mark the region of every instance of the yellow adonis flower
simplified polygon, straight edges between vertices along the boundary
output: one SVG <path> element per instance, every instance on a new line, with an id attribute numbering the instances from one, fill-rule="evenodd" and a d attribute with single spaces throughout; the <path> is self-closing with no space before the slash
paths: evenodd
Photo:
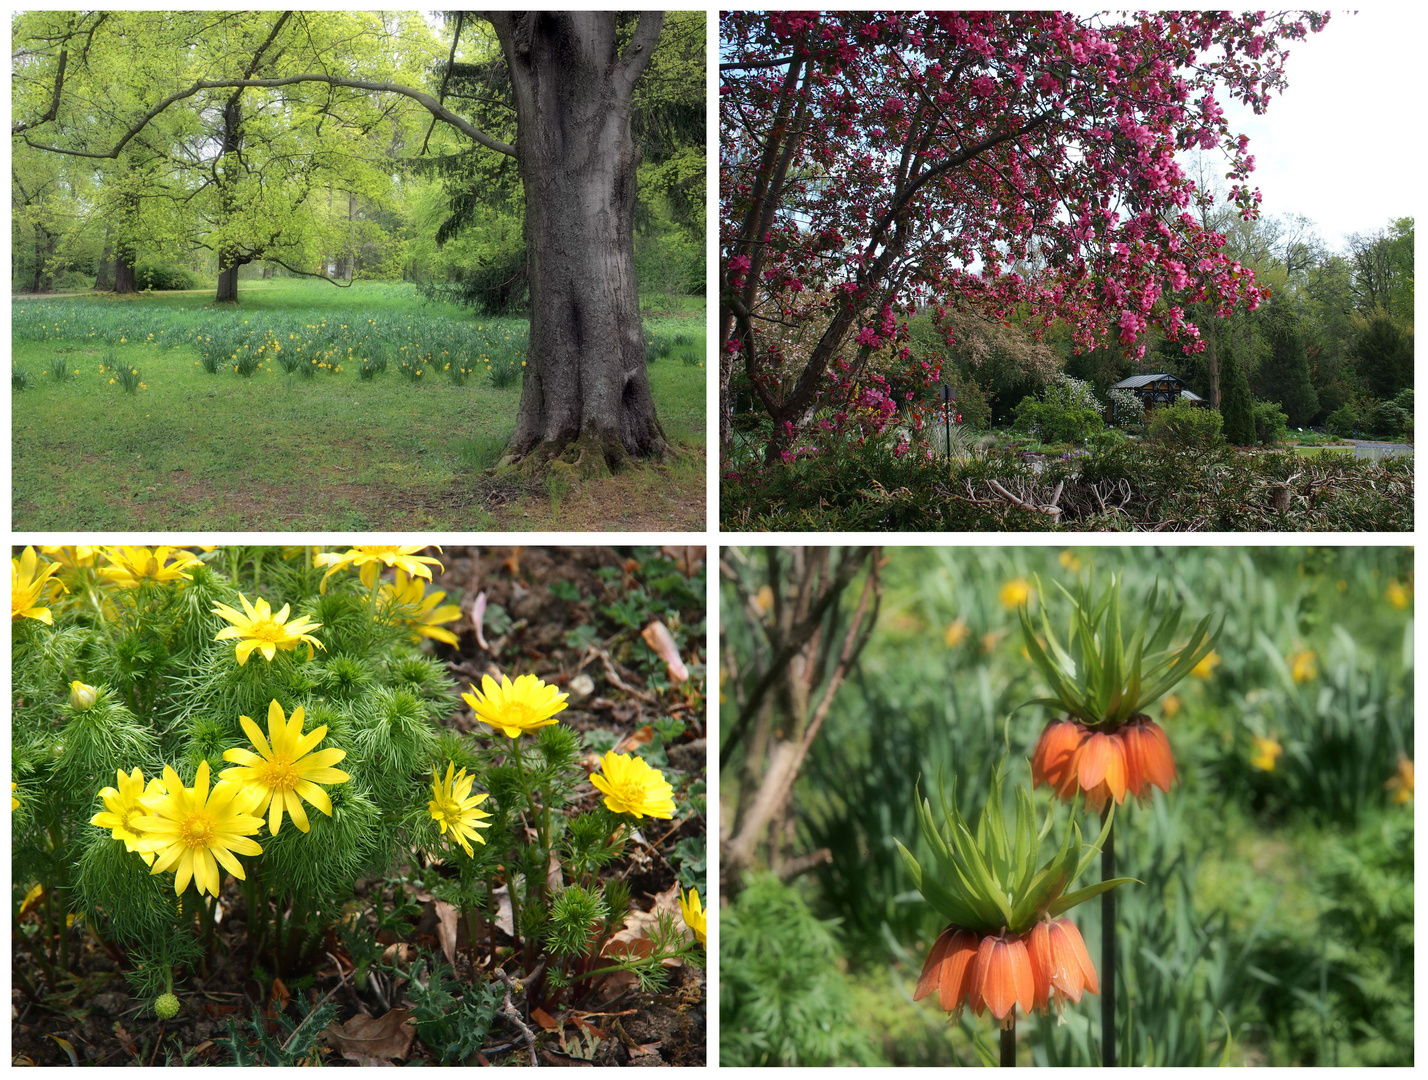
<path id="1" fill-rule="evenodd" d="M 191 580 L 190 574 L 183 572 L 201 563 L 199 558 L 187 550 L 163 546 L 153 548 L 130 546 L 104 548 L 101 553 L 112 565 L 101 568 L 97 573 L 105 581 L 123 588 L 137 588 L 146 581 L 164 584 L 180 580 Z"/>
<path id="2" fill-rule="evenodd" d="M 463 693 L 462 697 L 473 710 L 478 720 L 500 730 L 513 740 L 524 733 L 555 723 L 555 715 L 565 709 L 567 695 L 534 675 L 519 675 L 513 684 L 504 674 L 499 684 L 488 675 L 483 677 L 481 692 L 472 684 L 472 693 Z"/>
<path id="3" fill-rule="evenodd" d="M 944 633 L 944 641 L 948 648 L 954 648 L 962 642 L 968 635 L 968 627 L 965 617 L 960 617 L 948 625 Z"/>
<path id="4" fill-rule="evenodd" d="M 706 912 L 702 907 L 697 889 L 691 889 L 688 896 L 681 895 L 680 899 L 681 911 L 685 924 L 693 933 L 696 940 L 702 945 L 707 945 L 707 919 Z"/>
<path id="5" fill-rule="evenodd" d="M 205 892 L 217 897 L 220 885 L 219 865 L 243 881 L 246 876 L 235 854 L 259 855 L 263 849 L 250 837 L 262 828 L 262 820 L 252 814 L 259 795 L 232 781 L 223 780 L 210 790 L 208 761 L 199 764 L 192 789 L 184 787 L 181 779 L 169 765 L 164 767 L 162 792 L 146 793 L 139 799 L 148 814 L 131 821 L 144 838 L 136 842 L 136 850 L 157 855 L 150 875 L 175 871 L 175 895 L 181 895 L 193 880 L 201 896 Z"/>
<path id="6" fill-rule="evenodd" d="M 113 839 L 123 841 L 128 852 L 138 852 L 147 865 L 153 866 L 154 858 L 152 852 L 140 849 L 137 844 L 144 839 L 143 833 L 134 823 L 149 812 L 140 801 L 145 794 L 158 795 L 163 793 L 163 783 L 157 778 L 151 778 L 146 787 L 141 769 L 136 766 L 129 775 L 121 769 L 116 771 L 117 787 L 104 787 L 98 794 L 107 809 L 94 815 L 90 824 L 111 830 Z"/>
<path id="7" fill-rule="evenodd" d="M 328 816 L 332 816 L 332 804 L 326 791 L 319 784 L 333 785 L 346 782 L 351 778 L 345 772 L 331 767 L 346 757 L 346 750 L 333 748 L 312 752 L 327 734 L 327 727 L 323 725 L 304 735 L 302 730 L 305 716 L 302 706 L 295 707 L 290 719 L 286 719 L 279 703 L 273 699 L 268 712 L 269 741 L 250 717 L 240 716 L 240 724 L 258 753 L 239 747 L 224 751 L 223 760 L 236 763 L 236 767 L 224 769 L 219 778 L 244 786 L 257 797 L 253 810 L 260 815 L 266 810 L 270 833 L 276 835 L 280 829 L 285 808 L 300 831 L 307 833 L 311 826 L 302 805 L 303 799 Z"/>
<path id="8" fill-rule="evenodd" d="M 600 759 L 602 774 L 591 775 L 590 782 L 605 795 L 604 803 L 613 813 L 624 813 L 636 817 L 672 818 L 674 814 L 673 789 L 660 772 L 641 758 L 627 754 L 618 754 L 611 750 Z"/>
<path id="9" fill-rule="evenodd" d="M 244 609 L 244 614 L 222 604 L 216 605 L 211 611 L 234 625 L 221 629 L 214 639 L 218 641 L 237 639 L 236 657 L 240 666 L 245 665 L 251 653 L 257 649 L 269 662 L 273 660 L 278 650 L 290 651 L 303 641 L 309 643 L 308 660 L 314 655 L 313 647 L 326 648 L 308 632 L 320 628 L 321 624 L 312 623 L 306 615 L 288 622 L 290 605 L 285 605 L 275 616 L 267 600 L 259 598 L 253 606 L 240 592 L 239 597 Z"/>
<path id="10" fill-rule="evenodd" d="M 397 569 L 394 584 L 383 585 L 378 597 L 387 604 L 406 609 L 410 614 L 394 616 L 393 621 L 411 626 L 413 642 L 427 637 L 455 646 L 459 643 L 457 636 L 439 624 L 453 622 L 461 617 L 460 607 L 452 604 L 441 605 L 447 594 L 443 591 L 425 592 L 425 586 L 420 580 L 410 577 L 402 570 Z"/>
<path id="11" fill-rule="evenodd" d="M 327 580 L 340 569 L 349 566 L 357 566 L 362 584 L 369 589 L 373 587 L 377 576 L 383 566 L 399 568 L 410 576 L 431 580 L 430 564 L 442 569 L 442 564 L 435 558 L 414 554 L 425 549 L 429 545 L 358 545 L 344 553 L 330 552 L 317 554 L 314 558 L 314 567 L 329 567 L 319 587 L 324 593 Z"/>
<path id="12" fill-rule="evenodd" d="M 1277 759 L 1283 752 L 1281 745 L 1275 739 L 1256 736 L 1252 736 L 1256 751 L 1249 761 L 1252 767 L 1261 771 L 1272 772 L 1275 768 Z"/>
<path id="13" fill-rule="evenodd" d="M 454 762 L 449 762 L 444 781 L 439 779 L 436 767 L 432 768 L 433 796 L 429 803 L 429 811 L 443 835 L 449 834 L 471 858 L 474 853 L 468 842 L 469 837 L 483 844 L 487 842 L 474 830 L 489 827 L 481 820 L 492 815 L 476 808 L 489 797 L 488 793 L 470 795 L 475 777 L 468 776 L 464 767 L 453 776 Z"/>
<path id="14" fill-rule="evenodd" d="M 12 812 L 16 810 L 20 807 L 20 800 L 14 796 L 14 793 L 17 789 L 17 783 L 12 782 Z"/>
<path id="15" fill-rule="evenodd" d="M 47 607 L 37 606 L 51 586 L 50 577 L 61 569 L 60 564 L 53 562 L 40 569 L 38 558 L 33 547 L 26 547 L 20 558 L 12 558 L 12 621 L 22 618 L 31 618 L 53 626 L 52 614 Z"/>

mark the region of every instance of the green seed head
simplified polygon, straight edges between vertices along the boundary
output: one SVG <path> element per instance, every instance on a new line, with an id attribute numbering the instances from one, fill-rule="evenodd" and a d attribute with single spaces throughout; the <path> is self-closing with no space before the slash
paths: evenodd
<path id="1" fill-rule="evenodd" d="M 154 1009 L 157 1016 L 164 1020 L 171 1019 L 177 1015 L 180 1009 L 179 999 L 172 993 L 164 993 L 157 998 L 154 1004 Z"/>

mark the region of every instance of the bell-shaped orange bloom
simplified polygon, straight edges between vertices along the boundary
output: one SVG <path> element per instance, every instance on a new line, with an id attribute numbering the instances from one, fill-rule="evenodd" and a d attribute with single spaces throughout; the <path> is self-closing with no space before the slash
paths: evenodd
<path id="1" fill-rule="evenodd" d="M 1070 800 L 1079 790 L 1085 793 L 1087 805 L 1098 813 L 1111 798 L 1119 805 L 1128 793 L 1142 799 L 1148 796 L 1151 784 L 1167 792 L 1176 775 L 1173 755 L 1163 729 L 1141 713 L 1113 730 L 1105 731 L 1071 720 L 1053 720 L 1045 727 L 1032 756 L 1033 785 L 1047 784 L 1061 799 Z"/>
<path id="2" fill-rule="evenodd" d="M 1098 993 L 1097 975 L 1077 926 L 1066 918 L 1039 922 L 1030 932 L 1018 935 L 1006 933 L 982 934 L 951 925 L 940 935 L 929 954 L 913 996 L 915 1001 L 937 992 L 939 1006 L 947 1012 L 958 1012 L 967 1005 L 979 1016 L 988 1010 L 1000 1022 L 1018 1005 L 1024 1015 L 1046 1011 L 1053 996 L 1059 1010 L 1067 999 L 1078 1004 L 1084 991 Z"/>
<path id="3" fill-rule="evenodd" d="M 1029 957 L 1035 983 L 1034 994 L 1036 1001 L 1044 1005 L 1049 994 L 1054 992 L 1056 1006 L 1060 1009 L 1067 998 L 1078 1004 L 1084 990 L 1098 995 L 1097 975 L 1078 928 L 1067 917 L 1054 920 L 1039 922 L 1027 936 Z"/>

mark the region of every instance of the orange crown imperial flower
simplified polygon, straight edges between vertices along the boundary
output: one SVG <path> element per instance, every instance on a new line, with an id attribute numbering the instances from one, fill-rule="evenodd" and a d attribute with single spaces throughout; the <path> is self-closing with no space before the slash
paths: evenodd
<path id="1" fill-rule="evenodd" d="M 975 832 L 969 828 L 952 801 L 943 800 L 943 829 L 934 822 L 931 803 L 919 796 L 917 811 L 920 829 L 942 877 L 925 870 L 901 842 L 897 845 L 921 895 L 950 923 L 934 943 L 916 987 L 915 1001 L 936 992 L 940 1006 L 951 1013 L 969 1005 L 978 1016 L 987 1010 L 1001 1022 L 1019 1005 L 1024 1014 L 1047 1011 L 1051 1003 L 1079 1002 L 1083 991 L 1098 992 L 1097 976 L 1076 925 L 1061 915 L 1075 906 L 1132 879 L 1116 878 L 1068 892 L 1068 887 L 1091 865 L 1109 831 L 1113 815 L 1108 813 L 1097 844 L 1086 846 L 1073 819 L 1057 852 L 1043 863 L 1040 858 L 1041 841 L 1050 831 L 1049 819 L 1038 829 L 1030 792 L 1024 785 L 1016 788 L 1016 826 L 1009 829 L 1002 813 L 1002 782 L 999 768 Z"/>
<path id="2" fill-rule="evenodd" d="M 1122 634 L 1119 581 L 1113 578 L 1109 590 L 1097 597 L 1088 584 L 1075 595 L 1060 589 L 1073 605 L 1065 646 L 1053 630 L 1044 604 L 1041 609 L 1039 633 L 1024 605 L 1020 615 L 1027 653 L 1046 678 L 1053 695 L 1026 704 L 1043 704 L 1067 715 L 1047 723 L 1032 756 L 1033 786 L 1045 783 L 1063 800 L 1084 792 L 1088 806 L 1099 812 L 1111 799 L 1120 805 L 1128 793 L 1144 800 L 1154 785 L 1167 793 L 1176 776 L 1173 754 L 1164 730 L 1141 711 L 1170 690 L 1212 654 L 1221 631 L 1210 632 L 1211 615 L 1203 617 L 1184 645 L 1172 646 L 1184 608 L 1167 595 L 1157 614 L 1157 589 L 1153 590 L 1128 641 Z"/>

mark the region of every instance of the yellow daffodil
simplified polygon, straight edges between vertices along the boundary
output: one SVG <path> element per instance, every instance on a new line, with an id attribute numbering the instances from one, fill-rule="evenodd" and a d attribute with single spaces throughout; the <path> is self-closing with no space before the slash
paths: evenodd
<path id="1" fill-rule="evenodd" d="M 449 762 L 444 781 L 439 779 L 437 771 L 433 766 L 433 796 L 429 803 L 429 811 L 444 836 L 448 833 L 462 848 L 469 857 L 473 856 L 473 851 L 468 842 L 468 837 L 482 844 L 486 842 L 475 829 L 490 827 L 479 819 L 490 818 L 490 814 L 476 808 L 489 797 L 488 793 L 470 794 L 474 779 L 462 769 L 453 776 L 454 762 Z"/>
<path id="2" fill-rule="evenodd" d="M 1411 591 L 1394 578 L 1387 587 L 1385 596 L 1391 606 L 1397 609 L 1405 609 L 1411 601 L 1412 596 Z"/>
<path id="3" fill-rule="evenodd" d="M 605 795 L 604 803 L 611 812 L 629 814 L 635 817 L 650 817 L 671 819 L 674 814 L 673 790 L 660 771 L 653 768 L 641 758 L 626 754 L 618 754 L 611 750 L 600 759 L 602 775 L 598 773 L 590 777 L 591 783 Z"/>
<path id="4" fill-rule="evenodd" d="M 268 710 L 268 740 L 250 717 L 240 716 L 240 724 L 258 753 L 237 747 L 226 750 L 222 758 L 237 765 L 220 773 L 221 780 L 240 784 L 258 796 L 253 810 L 260 815 L 266 811 L 270 833 L 276 835 L 280 828 L 285 808 L 300 831 L 308 833 L 310 825 L 302 804 L 303 799 L 329 817 L 333 814 L 330 798 L 320 784 L 336 785 L 351 779 L 344 771 L 330 767 L 346 758 L 346 750 L 333 748 L 312 752 L 328 733 L 325 724 L 303 735 L 304 709 L 300 706 L 295 707 L 290 719 L 286 718 L 279 703 L 273 699 Z"/>
<path id="5" fill-rule="evenodd" d="M 1019 577 L 1004 584 L 998 594 L 999 601 L 1006 610 L 1014 610 L 1029 602 L 1033 592 L 1027 581 Z"/>
<path id="6" fill-rule="evenodd" d="M 37 606 L 51 586 L 50 577 L 61 569 L 59 563 L 51 563 L 41 568 L 34 547 L 26 547 L 20 558 L 12 558 L 12 621 L 22 618 L 31 618 L 53 626 L 52 614 L 47 607 Z"/>
<path id="7" fill-rule="evenodd" d="M 1313 680 L 1318 674 L 1316 662 L 1317 658 L 1315 652 L 1311 650 L 1301 650 L 1288 657 L 1292 678 L 1295 683 L 1301 683 Z"/>
<path id="8" fill-rule="evenodd" d="M 697 889 L 691 889 L 687 896 L 681 895 L 680 899 L 681 911 L 685 924 L 693 933 L 696 940 L 702 945 L 707 945 L 707 919 L 706 912 L 702 907 Z"/>
<path id="9" fill-rule="evenodd" d="M 1385 788 L 1392 792 L 1391 801 L 1396 804 L 1403 804 L 1412 800 L 1414 795 L 1414 769 L 1413 762 L 1405 757 L 1399 760 L 1397 774 L 1385 783 Z"/>
<path id="10" fill-rule="evenodd" d="M 410 576 L 431 580 L 430 564 L 442 570 L 442 564 L 435 558 L 414 554 L 425 549 L 428 545 L 358 545 L 344 553 L 330 552 L 316 554 L 313 566 L 329 568 L 320 585 L 320 591 L 324 591 L 327 580 L 340 569 L 349 566 L 357 566 L 362 584 L 370 590 L 383 566 L 399 568 Z"/>
<path id="11" fill-rule="evenodd" d="M 112 565 L 99 569 L 99 576 L 108 582 L 123 588 L 137 588 L 146 581 L 164 584 L 181 580 L 193 580 L 185 571 L 201 563 L 198 557 L 186 550 L 162 546 L 151 549 L 146 547 L 124 546 L 103 549 L 102 554 Z"/>
<path id="12" fill-rule="evenodd" d="M 261 829 L 262 820 L 252 815 L 258 795 L 231 781 L 222 781 L 209 790 L 210 767 L 206 761 L 199 764 L 193 788 L 186 788 L 175 771 L 169 766 L 164 767 L 162 792 L 146 793 L 139 800 L 148 813 L 131 821 L 142 835 L 135 849 L 157 855 L 150 874 L 175 871 L 175 895 L 181 895 L 193 880 L 200 895 L 206 892 L 216 897 L 220 887 L 219 865 L 242 881 L 246 876 L 235 854 L 260 855 L 262 847 L 250 837 Z"/>
<path id="13" fill-rule="evenodd" d="M 483 677 L 481 692 L 472 684 L 472 693 L 463 693 L 462 697 L 473 710 L 478 720 L 500 730 L 513 739 L 524 733 L 555 723 L 555 715 L 566 708 L 566 695 L 532 674 L 518 676 L 513 684 L 504 674 L 499 684 L 488 675 Z"/>
<path id="14" fill-rule="evenodd" d="M 436 590 L 426 594 L 425 586 L 420 580 L 410 577 L 402 570 L 397 569 L 394 584 L 384 585 L 378 595 L 388 606 L 398 606 L 406 610 L 408 614 L 395 616 L 394 621 L 411 626 L 413 642 L 425 636 L 456 647 L 459 638 L 452 632 L 439 624 L 452 622 L 462 617 L 460 608 L 452 604 L 441 604 L 447 595 L 444 591 Z"/>
<path id="15" fill-rule="evenodd" d="M 1191 670 L 1191 675 L 1202 680 L 1209 680 L 1214 668 L 1222 661 L 1218 653 L 1212 650 L 1199 661 Z"/>
<path id="16" fill-rule="evenodd" d="M 1255 752 L 1250 759 L 1251 766 L 1259 770 L 1269 772 L 1274 771 L 1278 757 L 1283 753 L 1282 746 L 1274 739 L 1257 736 L 1253 736 Z"/>
<path id="17" fill-rule="evenodd" d="M 237 639 L 236 656 L 239 665 L 244 666 L 253 650 L 259 650 L 270 663 L 278 650 L 293 650 L 300 642 L 308 642 L 308 659 L 314 655 L 313 646 L 325 648 L 320 641 L 308 633 L 321 627 L 305 616 L 288 621 L 290 605 L 285 605 L 275 616 L 267 601 L 261 598 L 251 605 L 240 592 L 239 597 L 244 609 L 244 614 L 219 603 L 211 611 L 234 625 L 221 629 L 214 639 L 218 641 Z"/>
<path id="18" fill-rule="evenodd" d="M 954 648 L 958 645 L 967 637 L 968 631 L 967 623 L 965 617 L 960 617 L 948 625 L 944 633 L 944 640 L 947 648 Z"/>
<path id="19" fill-rule="evenodd" d="M 147 865 L 152 866 L 154 859 L 152 852 L 140 849 L 136 845 L 144 839 L 143 832 L 134 824 L 149 812 L 139 801 L 144 794 L 162 795 L 164 784 L 157 778 L 152 778 L 146 787 L 141 769 L 136 767 L 127 776 L 122 769 L 116 771 L 117 787 L 105 787 L 98 794 L 107 809 L 94 815 L 90 824 L 111 830 L 113 839 L 124 841 L 127 851 L 139 853 Z"/>

